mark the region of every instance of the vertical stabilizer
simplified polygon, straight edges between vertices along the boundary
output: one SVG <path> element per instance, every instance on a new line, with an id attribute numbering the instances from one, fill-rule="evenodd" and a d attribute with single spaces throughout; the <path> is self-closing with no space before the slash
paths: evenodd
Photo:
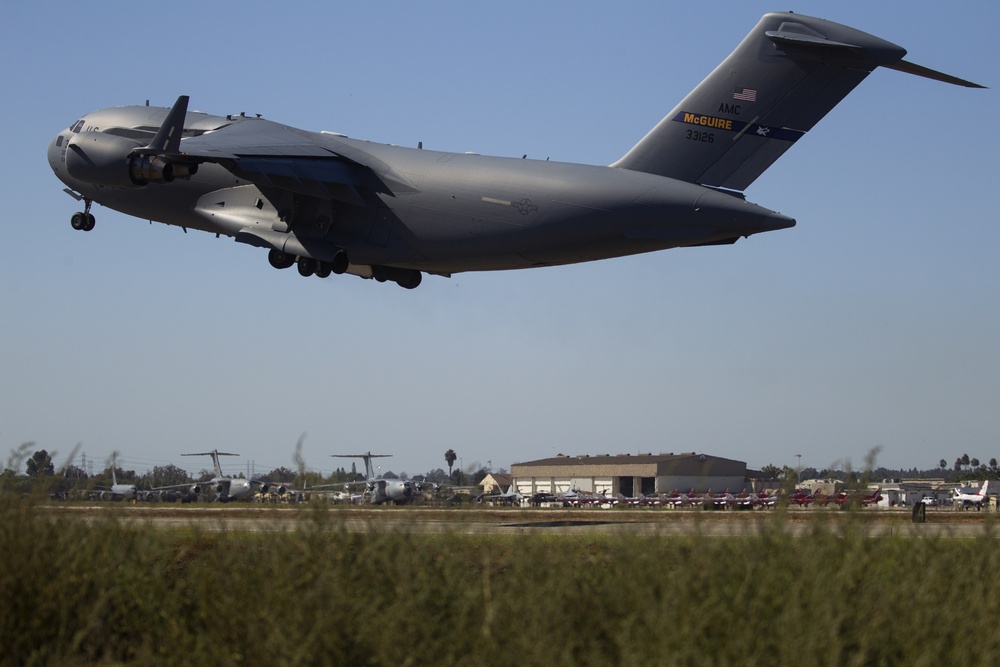
<path id="1" fill-rule="evenodd" d="M 728 58 L 619 161 L 613 167 L 646 172 L 690 182 L 743 191 L 878 66 L 898 64 L 907 52 L 901 47 L 858 30 L 829 21 L 791 13 L 767 13 Z"/>
<path id="2" fill-rule="evenodd" d="M 374 467 L 372 463 L 372 458 L 382 458 L 391 457 L 391 455 L 384 455 L 372 454 L 370 451 L 363 454 L 341 455 L 331 455 L 332 457 L 347 458 L 360 458 L 364 460 L 366 472 L 366 480 L 370 482 L 375 480 Z"/>
<path id="3" fill-rule="evenodd" d="M 234 453 L 220 452 L 217 450 L 212 450 L 211 452 L 207 452 L 186 454 L 182 454 L 182 456 L 211 456 L 213 461 L 213 468 L 216 479 L 223 479 L 224 477 L 222 472 L 219 457 L 222 456 L 240 456 Z"/>

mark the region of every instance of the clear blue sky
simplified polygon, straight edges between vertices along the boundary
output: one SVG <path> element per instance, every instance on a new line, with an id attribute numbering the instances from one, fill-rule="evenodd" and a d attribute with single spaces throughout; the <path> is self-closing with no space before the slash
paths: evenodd
<path id="1" fill-rule="evenodd" d="M 413 474 L 444 466 L 443 451 L 454 448 L 466 468 L 491 462 L 494 468 L 557 454 L 700 451 L 762 465 L 861 466 L 868 451 L 879 446 L 878 465 L 927 468 L 962 455 L 1000 458 L 1000 226 L 994 203 L 1000 130 L 1000 5 L 994 2 L 804 2 L 791 6 L 740 0 L 693 3 L 497 2 L 316 3 L 243 1 L 230 3 L 5 3 L 0 11 L 4 215 L 0 286 L 0 454 L 28 440 L 58 454 L 57 466 L 78 442 L 100 468 L 115 449 L 127 469 L 174 463 L 194 472 L 210 464 L 178 455 L 217 448 L 242 454 L 232 469 L 291 467 L 295 443 L 303 432 L 306 464 L 326 472 L 344 463 L 328 455 L 364 451 L 393 454 L 383 468 Z M 733 49 L 765 11 L 787 9 L 842 22 L 900 44 L 914 62 L 982 83 L 992 90 L 966 90 L 886 70 L 877 71 L 747 191 L 748 199 L 796 218 L 799 226 L 723 247 L 679 250 L 561 268 L 432 277 L 414 292 L 347 276 L 321 281 L 271 269 L 262 250 L 131 218 L 96 206 L 97 230 L 74 233 L 68 219 L 78 207 L 48 168 L 44 149 L 55 134 L 89 111 L 122 104 L 170 105 L 179 94 L 190 94 L 192 108 L 218 114 L 246 111 L 302 128 L 425 148 L 603 164 L 619 158 Z"/>

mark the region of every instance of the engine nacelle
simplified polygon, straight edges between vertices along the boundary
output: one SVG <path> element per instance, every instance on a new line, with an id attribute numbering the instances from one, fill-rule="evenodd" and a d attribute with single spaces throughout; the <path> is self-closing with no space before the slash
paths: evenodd
<path id="1" fill-rule="evenodd" d="M 69 140 L 66 155 L 66 168 L 69 175 L 78 180 L 93 184 L 117 187 L 133 187 L 137 184 L 129 176 L 129 154 L 140 146 L 137 142 L 122 137 L 96 132 L 86 132 L 73 135 Z"/>
<path id="2" fill-rule="evenodd" d="M 152 182 L 170 183 L 176 178 L 184 178 L 194 175 L 197 171 L 197 165 L 169 161 L 161 156 L 139 156 L 132 157 L 129 163 L 129 177 L 134 185 L 145 185 Z"/>
<path id="3" fill-rule="evenodd" d="M 131 187 L 142 186 L 152 183 L 168 183 L 177 178 L 189 177 L 197 173 L 197 165 L 171 161 L 159 155 L 142 155 L 130 156 L 133 151 L 142 146 L 138 143 L 126 138 L 99 132 L 87 132 L 74 135 L 69 140 L 66 153 L 66 170 L 74 178 L 91 184 L 115 187 Z"/>
<path id="4" fill-rule="evenodd" d="M 193 495 L 194 494 L 200 495 L 202 490 L 201 486 L 197 484 L 191 486 L 190 491 Z"/>

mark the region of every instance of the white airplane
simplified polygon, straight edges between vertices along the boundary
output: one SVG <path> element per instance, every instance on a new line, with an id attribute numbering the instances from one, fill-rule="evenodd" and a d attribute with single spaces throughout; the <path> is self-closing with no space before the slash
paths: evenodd
<path id="1" fill-rule="evenodd" d="M 988 492 L 988 480 L 986 480 L 978 492 L 974 493 L 968 493 L 962 492 L 956 489 L 953 498 L 953 502 L 961 504 L 964 510 L 974 506 L 978 511 L 982 509 L 982 505 L 988 502 L 987 494 Z"/>
<path id="2" fill-rule="evenodd" d="M 100 491 L 103 499 L 109 496 L 111 500 L 132 500 L 138 498 L 138 493 L 137 486 L 133 484 L 119 484 L 117 481 L 115 468 L 112 464 L 112 483 L 111 487 L 99 486 L 94 487 Z"/>

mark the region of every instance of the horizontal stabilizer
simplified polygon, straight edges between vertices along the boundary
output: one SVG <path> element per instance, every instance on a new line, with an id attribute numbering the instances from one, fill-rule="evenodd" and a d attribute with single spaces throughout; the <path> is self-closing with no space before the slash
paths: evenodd
<path id="1" fill-rule="evenodd" d="M 971 88 L 985 89 L 987 87 L 957 77 L 934 70 L 900 59 L 897 63 L 883 65 L 887 68 L 950 84 Z"/>

